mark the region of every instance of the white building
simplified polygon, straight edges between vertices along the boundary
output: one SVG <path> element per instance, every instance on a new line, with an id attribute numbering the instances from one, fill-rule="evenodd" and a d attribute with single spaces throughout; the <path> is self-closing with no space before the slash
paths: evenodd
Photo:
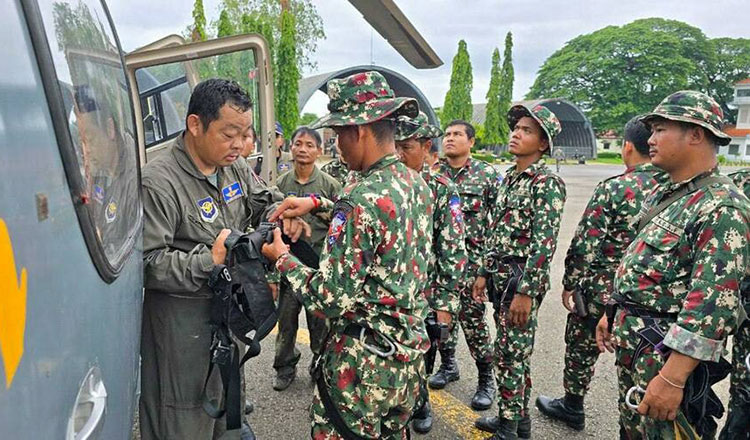
<path id="1" fill-rule="evenodd" d="M 719 154 L 733 161 L 750 161 L 750 78 L 735 83 L 735 92 L 732 104 L 738 108 L 737 125 L 726 125 L 723 131 L 733 138 L 729 145 L 720 147 Z"/>

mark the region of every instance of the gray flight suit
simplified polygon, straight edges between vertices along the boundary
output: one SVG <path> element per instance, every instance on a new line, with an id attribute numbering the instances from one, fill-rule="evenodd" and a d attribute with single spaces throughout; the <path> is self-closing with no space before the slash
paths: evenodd
<path id="1" fill-rule="evenodd" d="M 280 282 L 278 335 L 276 336 L 274 366 L 279 376 L 292 374 L 300 358 L 301 354 L 295 345 L 298 328 L 298 318 L 302 306 L 295 298 L 286 282 Z M 277 189 L 286 196 L 306 197 L 312 194 L 331 200 L 335 200 L 342 189 L 341 184 L 315 166 L 309 180 L 304 184 L 297 181 L 294 169 L 280 176 L 277 180 Z M 316 252 L 320 255 L 330 224 L 330 216 L 326 214 L 313 215 L 309 213 L 302 218 L 310 225 L 312 232 L 308 241 Z M 310 338 L 310 348 L 314 354 L 319 354 L 322 348 L 323 340 L 327 332 L 327 327 L 325 319 L 306 311 L 306 316 Z"/>
<path id="2" fill-rule="evenodd" d="M 181 134 L 169 149 L 144 167 L 142 180 L 144 207 L 144 280 L 145 288 L 141 348 L 141 374 L 140 427 L 142 440 L 163 439 L 187 439 L 206 440 L 224 435 L 224 419 L 211 419 L 202 408 L 202 389 L 209 365 L 209 350 L 212 335 L 209 320 L 211 290 L 206 284 L 214 265 L 210 248 L 223 228 L 243 231 L 249 226 L 255 226 L 270 213 L 273 203 L 281 199 L 281 195 L 253 182 L 247 163 L 241 159 L 217 171 L 217 185 L 212 184 L 198 169 L 186 151 Z M 219 375 L 216 368 L 207 388 L 208 397 L 219 399 L 223 393 Z M 239 430 L 224 437 L 239 437 Z"/>

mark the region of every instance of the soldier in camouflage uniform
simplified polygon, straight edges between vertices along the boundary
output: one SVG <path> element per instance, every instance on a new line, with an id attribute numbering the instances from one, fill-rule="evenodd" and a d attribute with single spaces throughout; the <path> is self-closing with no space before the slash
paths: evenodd
<path id="1" fill-rule="evenodd" d="M 337 157 L 332 160 L 321 167 L 321 171 L 329 175 L 335 179 L 341 184 L 342 188 L 346 185 L 347 181 L 347 177 L 349 173 L 349 169 L 346 164 L 341 161 L 341 153 L 338 146 L 338 141 L 337 139 L 334 145 L 338 154 Z"/>
<path id="2" fill-rule="evenodd" d="M 307 197 L 311 195 L 335 200 L 342 189 L 340 184 L 335 179 L 320 171 L 315 164 L 316 159 L 322 152 L 322 141 L 318 132 L 307 127 L 300 127 L 291 136 L 291 151 L 293 155 L 293 169 L 279 177 L 276 182 L 277 189 L 286 196 Z M 302 306 L 290 291 L 287 283 L 279 283 L 277 271 L 266 277 L 273 290 L 279 289 L 278 328 L 275 344 L 274 368 L 276 372 L 273 388 L 278 391 L 286 389 L 294 379 L 296 374 L 296 365 L 299 361 L 301 354 L 295 345 L 298 327 L 298 317 Z M 308 240 L 315 252 L 320 256 L 331 218 L 308 214 L 302 218 L 311 226 L 311 236 Z M 325 319 L 308 312 L 306 316 L 310 339 L 310 348 L 315 356 L 320 354 L 323 340 L 327 332 Z"/>
<path id="3" fill-rule="evenodd" d="M 361 173 L 357 181 L 347 186 L 333 208 L 333 218 L 317 271 L 305 266 L 287 251 L 277 231 L 273 244 L 264 246 L 263 251 L 299 295 L 308 311 L 324 314 L 330 320 L 330 338 L 325 346 L 312 405 L 312 439 L 367 438 L 402 439 L 407 437 L 407 425 L 415 405 L 424 371 L 424 354 L 430 345 L 424 324 L 428 309 L 423 290 L 427 282 L 428 258 L 432 243 L 432 193 L 422 178 L 397 159 L 394 142 L 395 118 L 401 115 L 415 117 L 418 112 L 416 100 L 409 98 L 396 98 L 382 75 L 376 72 L 365 72 L 328 82 L 331 113 L 315 123 L 313 127 L 331 126 L 337 132 L 343 156 L 350 168 Z M 329 204 L 314 197 L 286 199 L 273 216 L 293 217 L 317 209 L 329 209 Z"/>
<path id="4" fill-rule="evenodd" d="M 496 292 L 504 292 L 503 297 L 495 300 L 495 320 L 497 331 L 494 348 L 499 415 L 495 417 L 482 417 L 474 423 L 480 429 L 494 433 L 492 439 L 530 438 L 529 404 L 531 389 L 530 364 L 539 307 L 549 287 L 549 269 L 555 250 L 566 193 L 564 182 L 545 165 L 543 155 L 553 149 L 553 139 L 561 130 L 560 122 L 549 109 L 541 105 L 534 106 L 516 105 L 508 113 L 509 126 L 513 128 L 508 150 L 516 157 L 515 164 L 506 171 L 497 200 L 490 213 L 492 219 L 484 255 L 495 252 L 498 257 L 483 262 L 473 289 L 474 300 L 480 302 L 486 299 L 485 289 L 488 275 L 492 277 Z"/>
<path id="5" fill-rule="evenodd" d="M 750 372 L 746 363 L 747 357 L 750 353 L 750 320 L 745 320 L 733 337 L 732 360 L 733 367 L 731 375 L 730 388 L 730 397 L 727 420 L 720 436 L 720 440 L 743 439 L 750 439 Z M 729 175 L 735 184 L 746 196 L 750 198 L 750 169 L 743 169 Z M 746 313 L 750 316 L 750 298 L 747 290 L 750 280 L 746 279 L 743 285 L 743 302 Z"/>
<path id="6" fill-rule="evenodd" d="M 636 234 L 631 225 L 638 214 L 645 198 L 658 184 L 665 181 L 667 175 L 650 163 L 648 140 L 650 136 L 650 130 L 635 117 L 625 125 L 622 157 L 626 167 L 625 172 L 607 179 L 598 184 L 584 211 L 568 250 L 565 262 L 562 299 L 563 304 L 569 312 L 564 339 L 566 343 L 565 362 L 563 374 L 564 398 L 551 399 L 544 396 L 538 396 L 536 403 L 541 412 L 550 417 L 563 421 L 575 430 L 583 430 L 585 423 L 583 401 L 594 373 L 595 364 L 600 354 L 595 341 L 595 329 L 611 296 L 615 272 L 625 250 Z M 574 296 L 578 296 L 579 302 L 571 304 Z"/>
<path id="7" fill-rule="evenodd" d="M 470 406 L 477 410 L 485 410 L 490 407 L 495 395 L 489 327 L 485 319 L 485 305 L 471 300 L 471 287 L 476 277 L 478 268 L 483 257 L 485 236 L 489 226 L 488 210 L 497 197 L 499 174 L 490 164 L 471 158 L 470 150 L 475 141 L 474 126 L 464 121 L 454 121 L 448 124 L 443 140 L 443 147 L 446 157 L 438 161 L 435 167 L 437 172 L 449 177 L 458 187 L 461 199 L 461 208 L 465 225 L 466 245 L 468 260 L 465 277 L 459 288 L 460 306 L 458 320 L 464 333 L 470 352 L 476 363 L 478 370 L 478 384 Z M 458 340 L 458 324 L 453 324 L 449 341 L 440 348 L 441 364 L 437 372 L 429 378 L 429 387 L 436 389 L 442 389 L 450 382 L 458 380 L 460 376 L 455 354 L 456 345 Z"/>
<path id="8" fill-rule="evenodd" d="M 709 388 L 694 401 L 696 385 L 708 386 L 728 373 L 729 365 L 721 358 L 728 335 L 737 329 L 740 312 L 740 283 L 747 273 L 750 262 L 750 203 L 728 179 L 719 176 L 716 155 L 719 145 L 727 145 L 730 138 L 721 131 L 723 113 L 720 106 L 707 95 L 692 91 L 681 91 L 668 96 L 653 111 L 641 119 L 653 129 L 649 141 L 652 164 L 669 172 L 670 181 L 656 189 L 647 199 L 639 220 L 639 231 L 627 250 L 617 271 L 613 299 L 618 305 L 613 331 L 620 396 L 620 420 L 625 438 L 712 438 L 716 429 L 714 418 L 724 412 L 719 405 L 705 405 L 719 401 Z M 601 348 L 613 349 L 606 322 L 602 319 L 597 327 L 597 342 Z M 716 378 L 700 384 L 701 374 L 709 373 Z M 698 417 L 693 416 L 696 403 L 700 412 Z"/>
<path id="9" fill-rule="evenodd" d="M 429 124 L 427 116 L 421 111 L 417 118 L 399 117 L 396 129 L 396 144 L 400 159 L 405 165 L 421 173 L 431 190 L 433 203 L 433 244 L 430 256 L 428 273 L 429 279 L 425 294 L 431 310 L 435 312 L 437 322 L 450 325 L 459 310 L 458 284 L 462 281 L 467 259 L 466 255 L 463 218 L 458 190 L 454 183 L 448 178 L 430 169 L 426 161 L 432 147 L 432 139 L 442 135 L 441 129 Z M 420 407 L 415 410 L 412 427 L 419 433 L 428 433 L 432 425 L 432 415 L 427 388 L 423 382 L 421 388 Z"/>

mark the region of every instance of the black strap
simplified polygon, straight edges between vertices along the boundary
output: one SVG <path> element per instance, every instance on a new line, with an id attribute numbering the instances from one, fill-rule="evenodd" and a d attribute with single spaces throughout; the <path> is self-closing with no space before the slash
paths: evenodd
<path id="1" fill-rule="evenodd" d="M 672 204 L 686 195 L 690 194 L 700 189 L 716 183 L 733 184 L 733 181 L 727 177 L 723 176 L 707 176 L 690 182 L 675 192 L 669 197 L 654 207 L 653 207 L 639 220 L 636 233 L 638 233 L 655 217 L 665 210 Z"/>

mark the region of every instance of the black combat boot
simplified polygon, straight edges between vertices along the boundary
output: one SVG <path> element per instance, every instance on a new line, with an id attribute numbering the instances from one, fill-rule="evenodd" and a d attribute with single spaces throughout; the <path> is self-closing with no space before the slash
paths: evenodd
<path id="1" fill-rule="evenodd" d="M 474 426 L 483 431 L 493 433 L 497 431 L 502 419 L 497 416 L 485 416 L 475 421 Z M 518 422 L 517 434 L 519 439 L 531 439 L 531 421 L 529 416 L 525 416 L 520 420 Z"/>
<path id="2" fill-rule="evenodd" d="M 412 418 L 413 421 L 412 424 L 413 429 L 418 433 L 423 434 L 427 434 L 432 429 L 433 419 L 430 402 L 428 400 L 419 410 L 415 412 Z"/>
<path id="3" fill-rule="evenodd" d="M 478 384 L 474 395 L 471 401 L 471 407 L 476 410 L 485 410 L 490 408 L 495 397 L 495 380 L 492 365 L 487 362 L 478 362 L 476 363 L 478 370 Z"/>
<path id="4" fill-rule="evenodd" d="M 536 401 L 536 405 L 541 412 L 549 417 L 563 422 L 568 426 L 579 431 L 583 430 L 585 426 L 585 416 L 583 402 L 583 396 L 579 396 L 568 393 L 562 398 L 552 399 L 548 397 L 540 395 Z"/>
<path id="5" fill-rule="evenodd" d="M 443 389 L 449 382 L 458 381 L 460 377 L 458 365 L 455 356 L 455 349 L 440 349 L 441 360 L 441 364 L 437 372 L 430 377 L 428 381 L 429 387 L 433 389 Z"/>
<path id="6" fill-rule="evenodd" d="M 486 440 L 516 440 L 519 438 L 517 433 L 519 422 L 498 417 L 487 418 L 487 417 L 483 417 L 475 422 L 475 426 L 479 428 L 480 421 L 490 419 L 494 419 L 494 425 L 495 429 L 494 434 Z"/>

